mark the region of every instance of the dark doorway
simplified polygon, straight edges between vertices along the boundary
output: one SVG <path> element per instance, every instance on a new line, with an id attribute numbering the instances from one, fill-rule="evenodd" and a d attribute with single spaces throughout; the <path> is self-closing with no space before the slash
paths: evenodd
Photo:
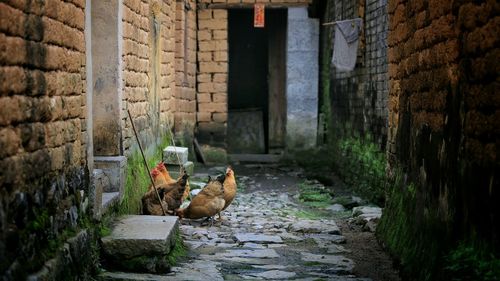
<path id="1" fill-rule="evenodd" d="M 267 9 L 265 15 L 266 23 L 264 28 L 253 28 L 253 9 L 231 9 L 228 13 L 229 70 L 228 89 L 228 151 L 232 154 L 262 154 L 276 151 L 284 146 L 285 125 L 286 111 L 285 85 L 286 19 L 287 14 L 285 9 Z"/>

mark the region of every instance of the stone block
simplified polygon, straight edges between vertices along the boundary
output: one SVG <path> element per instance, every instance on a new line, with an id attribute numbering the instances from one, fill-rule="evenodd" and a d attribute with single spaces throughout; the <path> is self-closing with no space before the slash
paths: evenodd
<path id="1" fill-rule="evenodd" d="M 109 188 L 104 188 L 104 192 L 120 192 L 121 196 L 123 194 L 126 178 L 126 174 L 127 158 L 124 156 L 94 156 L 94 164 L 96 169 L 102 169 L 104 173 L 109 179 Z"/>
<path id="2" fill-rule="evenodd" d="M 178 165 L 167 165 L 167 169 L 169 172 L 172 178 L 176 179 L 180 176 L 179 171 L 180 171 L 179 167 L 181 167 Z M 194 173 L 194 164 L 192 161 L 188 161 L 183 165 L 185 170 L 189 176 L 192 176 Z"/>
<path id="3" fill-rule="evenodd" d="M 167 164 L 177 165 L 180 161 L 181 164 L 185 164 L 188 160 L 188 149 L 187 147 L 169 146 L 163 150 L 163 161 Z"/>
<path id="4" fill-rule="evenodd" d="M 173 216 L 149 216 L 129 215 L 119 218 L 114 228 L 109 236 L 101 238 L 103 250 L 107 258 L 119 261 L 123 259 L 128 259 L 143 256 L 152 256 L 167 255 L 170 251 L 175 242 L 175 235 L 178 230 L 178 218 Z"/>

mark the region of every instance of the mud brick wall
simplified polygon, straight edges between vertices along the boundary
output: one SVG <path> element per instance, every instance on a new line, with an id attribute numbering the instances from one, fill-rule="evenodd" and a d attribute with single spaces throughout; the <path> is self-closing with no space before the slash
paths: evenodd
<path id="1" fill-rule="evenodd" d="M 197 31 L 196 8 L 197 2 L 192 0 L 187 2 L 181 1 L 176 2 L 176 19 L 175 24 L 176 28 L 175 43 L 176 48 L 175 53 L 175 66 L 176 84 L 175 97 L 176 101 L 175 124 L 175 131 L 178 133 L 187 134 L 192 136 L 196 122 L 196 70 L 197 46 L 196 39 Z"/>
<path id="2" fill-rule="evenodd" d="M 218 146 L 225 146 L 225 139 L 227 123 L 227 85 L 228 69 L 227 10 L 221 9 L 216 10 L 208 9 L 198 10 L 198 60 L 199 62 L 197 80 L 198 85 L 197 94 L 197 107 L 198 135 L 201 142 Z"/>
<path id="3" fill-rule="evenodd" d="M 143 146 L 147 147 L 158 139 L 165 135 L 167 126 L 173 126 L 173 122 L 175 107 L 175 15 L 176 3 L 171 1 L 155 1 L 123 0 L 123 51 L 122 55 L 123 87 L 123 102 L 124 106 L 122 115 L 124 132 L 124 150 L 128 151 L 136 142 L 126 110 L 128 108 L 133 116 L 136 127 L 139 132 Z"/>
<path id="4" fill-rule="evenodd" d="M 363 30 L 360 36 L 356 66 L 354 70 L 349 72 L 338 72 L 332 64 L 330 70 L 329 93 L 331 105 L 330 123 L 332 127 L 329 134 L 341 137 L 346 136 L 359 135 L 363 136 L 369 134 L 381 147 L 385 147 L 387 132 L 387 105 L 388 86 L 387 63 L 386 55 L 387 51 L 386 39 L 388 30 L 386 1 L 368 0 L 337 0 L 328 3 L 326 21 L 335 21 L 352 19 L 358 17 L 363 19 Z M 335 31 L 333 26 L 322 27 L 326 38 L 322 43 L 328 46 L 324 49 L 328 53 L 323 56 L 323 65 L 330 65 Z"/>
<path id="5" fill-rule="evenodd" d="M 85 147 L 87 135 L 85 125 L 86 100 L 85 95 L 85 64 L 84 17 L 85 0 L 68 1 L 48 0 L 44 1 L 1 1 L 0 6 L 0 194 L 0 274 L 6 280 L 23 280 L 27 274 L 41 269 L 48 250 L 64 231 L 76 227 L 79 216 L 86 211 L 81 207 L 88 194 Z M 69 266 L 63 274 L 72 270 Z"/>
<path id="6" fill-rule="evenodd" d="M 197 91 L 197 136 L 201 143 L 208 144 L 225 148 L 226 144 L 227 119 L 228 113 L 227 101 L 228 65 L 228 30 L 227 9 L 239 5 L 238 7 L 253 8 L 253 4 L 257 3 L 285 7 L 289 5 L 296 5 L 312 3 L 312 0 L 301 0 L 297 1 L 281 0 L 266 1 L 258 0 L 201 0 L 199 5 L 198 16 L 198 32 L 197 36 L 198 48 Z"/>
<path id="7" fill-rule="evenodd" d="M 417 222 L 416 229 L 433 229 L 434 239 L 446 247 L 453 247 L 456 241 L 469 238 L 474 234 L 480 240 L 487 241 L 499 251 L 500 215 L 496 206 L 499 201 L 499 162 L 497 157 L 500 143 L 500 97 L 498 93 L 500 47 L 499 28 L 500 24 L 499 3 L 494 1 L 468 3 L 452 1 L 412 1 L 390 0 L 388 9 L 390 18 L 388 43 L 389 75 L 389 128 L 388 155 L 392 174 L 402 169 L 410 181 L 416 183 L 416 199 L 408 203 L 412 208 L 401 210 L 389 210 L 389 212 L 402 212 L 411 217 L 425 218 Z M 421 243 L 427 248 L 429 243 Z"/>

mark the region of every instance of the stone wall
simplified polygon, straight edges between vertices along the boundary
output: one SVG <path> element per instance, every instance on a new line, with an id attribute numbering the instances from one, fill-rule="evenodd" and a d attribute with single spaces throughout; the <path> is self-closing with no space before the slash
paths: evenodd
<path id="1" fill-rule="evenodd" d="M 330 100 L 330 104 L 323 106 L 324 118 L 331 118 L 325 122 L 331 124 L 328 134 L 334 138 L 357 135 L 364 136 L 368 134 L 372 136 L 373 140 L 381 146 L 385 147 L 387 132 L 387 104 L 388 86 L 387 63 L 387 16 L 386 1 L 368 0 L 337 0 L 328 2 L 323 17 L 323 22 L 331 22 L 356 18 L 361 18 L 364 22 L 359 44 L 357 60 L 355 70 L 348 72 L 338 72 L 331 63 L 334 33 L 333 25 L 322 27 L 322 74 L 321 91 L 324 104 Z M 329 78 L 328 82 L 323 81 Z"/>
<path id="2" fill-rule="evenodd" d="M 401 246 L 411 240 L 416 253 L 428 253 L 415 259 L 422 264 L 407 265 L 411 271 L 426 273 L 430 270 L 437 270 L 439 258 L 460 241 L 474 239 L 486 244 L 498 253 L 500 246 L 500 215 L 496 206 L 500 199 L 498 188 L 499 184 L 500 165 L 497 157 L 500 137 L 500 100 L 498 95 L 500 40 L 498 35 L 500 23 L 499 4 L 494 1 L 468 3 L 449 1 L 412 1 L 390 0 L 388 7 L 390 22 L 388 44 L 389 73 L 390 77 L 388 155 L 391 173 L 396 176 L 401 170 L 409 182 L 414 182 L 413 198 L 402 196 L 406 193 L 405 189 L 393 191 L 394 196 L 405 198 L 400 205 L 389 205 L 388 214 L 396 214 L 400 217 L 417 218 L 405 237 L 400 237 L 399 243 L 391 243 L 391 250 L 398 256 L 403 256 L 409 252 Z M 397 228 L 387 227 L 382 234 L 386 238 L 402 231 Z M 428 256 L 437 257 L 438 261 L 430 264 L 425 262 Z"/>
<path id="3" fill-rule="evenodd" d="M 175 124 L 175 130 L 177 134 L 187 134 L 191 139 L 196 123 L 196 86 L 197 48 L 196 37 L 197 39 L 196 1 L 192 0 L 187 2 L 181 1 L 176 2 L 176 42 L 175 59 L 176 86 L 175 95 L 176 101 Z"/>
<path id="4" fill-rule="evenodd" d="M 123 100 L 122 125 L 124 129 L 124 138 L 123 143 L 124 151 L 128 151 L 136 142 L 126 110 L 130 110 L 142 142 L 143 147 L 148 147 L 166 134 L 167 126 L 173 126 L 173 122 L 175 107 L 175 17 L 176 3 L 157 0 L 146 1 L 134 0 L 123 0 L 123 51 L 122 55 L 123 73 Z"/>
<path id="5" fill-rule="evenodd" d="M 1 1 L 0 6 L 0 204 L 0 275 L 6 280 L 24 280 L 26 275 L 40 269 L 47 271 L 42 265 L 58 245 L 59 239 L 69 230 L 74 231 L 80 217 L 86 210 L 88 188 L 88 172 L 86 168 L 86 155 L 87 133 L 85 126 L 86 108 L 85 77 L 85 43 L 84 38 L 85 16 L 85 1 L 51 1 Z M 66 271 L 53 276 L 60 279 L 66 274 L 74 272 L 73 261 L 68 260 Z"/>

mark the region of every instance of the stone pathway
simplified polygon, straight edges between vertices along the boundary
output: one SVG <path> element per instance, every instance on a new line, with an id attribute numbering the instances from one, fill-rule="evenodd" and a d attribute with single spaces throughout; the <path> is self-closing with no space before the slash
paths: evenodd
<path id="1" fill-rule="evenodd" d="M 342 255 L 347 251 L 341 244 L 346 241 L 333 219 L 301 219 L 298 215 L 303 207 L 292 198 L 298 191 L 296 184 L 301 180 L 286 173 L 276 175 L 262 174 L 249 175 L 249 177 L 236 177 L 241 186 L 246 186 L 244 191 L 239 191 L 236 199 L 224 214 L 224 219 L 222 223 L 217 222 L 211 227 L 200 221 L 183 220 L 180 229 L 185 242 L 189 247 L 189 258 L 172 269 L 172 273 L 168 274 L 168 280 L 308 280 L 370 280 L 358 278 L 352 275 L 353 261 Z M 265 181 L 254 180 L 259 177 Z M 280 177 L 287 178 L 280 181 Z"/>

